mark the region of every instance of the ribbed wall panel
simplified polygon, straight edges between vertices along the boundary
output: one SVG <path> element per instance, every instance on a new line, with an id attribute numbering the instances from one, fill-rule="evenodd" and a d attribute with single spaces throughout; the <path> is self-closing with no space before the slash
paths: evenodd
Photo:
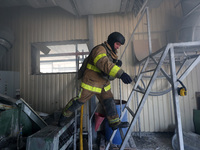
<path id="1" fill-rule="evenodd" d="M 39 75 L 31 75 L 31 49 L 30 44 L 36 42 L 42 42 L 59 41 L 79 39 L 88 39 L 87 17 L 76 17 L 63 10 L 56 8 L 35 9 L 31 8 L 20 7 L 18 8 L 9 8 L 5 10 L 3 9 L 0 10 L 0 17 L 1 23 L 11 28 L 15 34 L 15 43 L 11 51 L 10 50 L 1 62 L 0 67 L 1 70 L 9 70 L 20 71 L 20 79 L 21 97 L 29 103 L 35 110 L 50 113 L 63 107 L 72 97 L 76 95 L 76 78 L 75 74 L 61 74 Z M 173 106 L 170 93 L 165 95 L 157 97 L 149 97 L 140 116 L 141 130 L 144 131 L 169 131 L 172 124 L 174 124 Z M 107 36 L 114 31 L 120 31 L 126 38 L 126 44 L 133 30 L 137 23 L 138 19 L 131 12 L 126 14 L 114 14 L 94 15 L 94 45 L 99 44 L 107 40 Z M 195 92 L 200 90 L 200 80 L 198 77 L 200 73 L 199 65 L 195 70 L 193 70 L 184 82 L 188 89 L 188 96 L 180 98 L 180 102 L 183 127 L 184 131 L 193 131 L 192 111 L 196 107 Z M 151 31 L 163 31 L 174 28 L 174 20 L 181 18 L 181 10 L 179 5 L 175 10 L 174 6 L 179 0 L 165 0 L 160 7 L 150 10 L 150 15 Z M 133 77 L 135 75 L 138 68 L 133 67 L 134 60 L 133 53 L 133 48 L 131 43 L 122 59 L 123 63 L 122 68 Z M 135 40 L 146 40 L 148 35 L 139 33 L 147 32 L 146 23 L 146 17 L 144 17 L 135 33 L 137 33 L 134 37 Z M 121 83 L 122 89 L 122 99 L 127 100 L 134 84 L 128 85 Z M 112 82 L 112 91 L 115 99 L 119 99 L 119 81 L 118 79 Z M 158 89 L 166 85 L 166 81 L 162 79 L 156 81 L 153 90 Z M 137 106 L 136 98 L 135 96 L 131 102 L 133 111 L 135 111 Z M 159 34 L 153 34 L 152 37 L 160 39 L 161 43 L 168 39 L 162 39 Z M 120 57 L 125 47 L 125 45 L 120 48 L 118 55 Z M 138 132 L 138 123 L 134 130 Z M 141 97 L 141 93 L 137 96 Z"/>
<path id="2" fill-rule="evenodd" d="M 2 70 L 11 70 L 20 71 L 20 81 L 21 97 L 31 105 L 36 111 L 40 111 L 44 112 L 51 113 L 56 110 L 61 109 L 67 102 L 71 98 L 76 95 L 76 82 L 74 82 L 76 78 L 75 74 L 62 74 L 40 75 L 31 75 L 31 43 L 38 42 L 64 41 L 68 40 L 83 39 L 87 39 L 87 17 L 75 17 L 65 11 L 58 8 L 51 8 L 37 9 L 22 7 L 18 8 L 10 8 L 6 10 L 2 10 L 2 14 L 6 14 L 5 16 L 0 14 L 1 20 L 4 20 L 4 24 L 10 27 L 14 31 L 15 35 L 15 42 L 14 46 L 3 61 L 5 64 L 1 66 Z"/>

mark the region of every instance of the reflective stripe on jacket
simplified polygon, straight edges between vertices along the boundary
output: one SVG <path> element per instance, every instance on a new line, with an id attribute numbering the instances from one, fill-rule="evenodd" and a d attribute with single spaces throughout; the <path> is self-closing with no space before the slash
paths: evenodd
<path id="1" fill-rule="evenodd" d="M 101 93 L 102 89 L 103 89 L 106 91 L 110 90 L 110 82 L 109 80 L 104 78 L 102 74 L 103 71 L 106 74 L 115 78 L 120 78 L 120 77 L 123 72 L 123 70 L 112 62 L 117 59 L 117 55 L 116 54 L 112 52 L 111 48 L 106 42 L 102 44 L 95 47 L 91 52 L 88 57 L 88 61 L 87 66 L 82 79 L 81 87 L 90 91 Z"/>
<path id="2" fill-rule="evenodd" d="M 100 93 L 102 92 L 102 88 L 94 87 L 89 85 L 82 82 L 81 85 L 81 87 L 85 89 L 93 92 Z M 106 91 L 107 91 L 111 89 L 111 85 L 110 84 L 104 87 L 105 92 Z"/>

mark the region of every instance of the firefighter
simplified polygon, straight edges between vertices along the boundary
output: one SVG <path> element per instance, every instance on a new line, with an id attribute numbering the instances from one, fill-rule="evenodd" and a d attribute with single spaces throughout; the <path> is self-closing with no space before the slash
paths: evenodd
<path id="1" fill-rule="evenodd" d="M 120 78 L 126 85 L 132 82 L 131 77 L 120 68 L 122 62 L 117 59 L 117 49 L 125 43 L 125 38 L 121 33 L 117 32 L 112 32 L 108 37 L 107 41 L 93 48 L 89 55 L 85 64 L 85 69 L 82 77 L 81 88 L 78 96 L 71 99 L 64 108 L 58 123 L 59 126 L 63 126 L 69 122 L 74 116 L 74 111 L 80 107 L 95 94 L 98 99 L 104 108 L 109 125 L 114 131 L 118 128 L 125 128 L 129 126 L 129 122 L 121 122 L 118 115 L 115 104 L 113 96 L 111 89 L 110 80 L 116 78 Z"/>

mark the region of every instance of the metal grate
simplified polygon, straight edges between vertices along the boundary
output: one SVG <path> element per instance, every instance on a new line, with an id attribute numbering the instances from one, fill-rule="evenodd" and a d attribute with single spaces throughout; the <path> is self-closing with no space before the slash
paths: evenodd
<path id="1" fill-rule="evenodd" d="M 61 128 L 57 126 L 54 126 L 50 125 L 43 128 L 34 134 L 28 137 L 27 142 L 27 150 L 41 150 L 45 149 L 52 150 L 65 150 L 73 141 L 75 124 L 73 118 L 68 124 Z M 42 144 L 42 148 L 41 146 Z"/>
<path id="2" fill-rule="evenodd" d="M 59 148 L 62 148 L 64 144 L 68 142 L 68 140 L 70 144 L 70 140 L 69 139 L 73 137 L 74 131 L 74 124 L 75 123 L 71 124 L 67 130 L 62 133 L 64 134 L 61 134 L 60 138 L 59 136 Z"/>
<path id="3" fill-rule="evenodd" d="M 137 16 L 143 6 L 143 5 L 145 1 L 146 0 L 135 0 L 133 7 L 133 11 L 135 16 Z"/>

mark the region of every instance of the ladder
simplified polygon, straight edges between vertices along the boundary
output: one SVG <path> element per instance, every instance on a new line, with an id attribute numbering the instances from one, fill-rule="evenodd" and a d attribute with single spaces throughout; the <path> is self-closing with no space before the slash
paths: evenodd
<path id="1" fill-rule="evenodd" d="M 179 96 L 177 90 L 179 82 L 184 80 L 185 78 L 200 61 L 200 55 L 196 53 L 198 52 L 196 51 L 200 51 L 200 40 L 195 42 L 173 43 L 168 44 L 165 48 L 165 49 L 156 54 L 149 55 L 144 61 L 142 68 L 139 72 L 137 79 L 129 96 L 126 104 L 122 112 L 120 119 L 122 119 L 126 112 L 129 112 L 132 116 L 133 117 L 131 121 L 127 131 L 123 139 L 123 135 L 122 137 L 122 144 L 121 144 L 119 149 L 121 150 L 125 149 L 126 144 L 128 141 L 135 125 L 143 108 L 146 101 L 151 91 L 153 85 L 155 81 L 158 76 L 158 73 L 162 73 L 166 78 L 171 85 L 171 89 L 172 91 L 174 108 L 175 118 L 176 128 L 176 132 L 178 139 L 179 144 L 178 145 L 180 150 L 184 150 L 184 146 L 182 129 L 181 118 L 179 102 Z M 133 97 L 136 92 L 142 93 L 143 95 L 138 106 L 138 107 L 134 113 L 132 111 L 129 105 L 129 104 Z M 148 84 L 145 90 L 144 91 L 138 90 L 139 84 L 142 81 L 143 75 L 148 72 L 151 72 L 152 74 Z M 176 73 L 176 68 L 175 55 L 183 53 L 182 54 L 182 55 L 187 52 L 192 55 L 188 55 L 180 66 L 177 72 Z M 170 75 L 168 75 L 164 69 L 163 70 L 162 66 L 166 60 L 167 61 L 169 62 L 170 70 Z M 118 130 L 114 130 L 112 135 L 108 144 L 107 144 L 105 149 L 108 150 L 117 131 Z M 150 70 L 147 70 L 150 63 L 149 64 L 150 61 L 154 63 L 155 64 L 155 68 Z M 186 61 L 192 59 L 188 67 L 183 67 Z M 181 75 L 177 75 L 180 74 L 180 69 L 185 69 Z M 156 55 L 160 55 L 158 62 L 156 59 Z"/>

